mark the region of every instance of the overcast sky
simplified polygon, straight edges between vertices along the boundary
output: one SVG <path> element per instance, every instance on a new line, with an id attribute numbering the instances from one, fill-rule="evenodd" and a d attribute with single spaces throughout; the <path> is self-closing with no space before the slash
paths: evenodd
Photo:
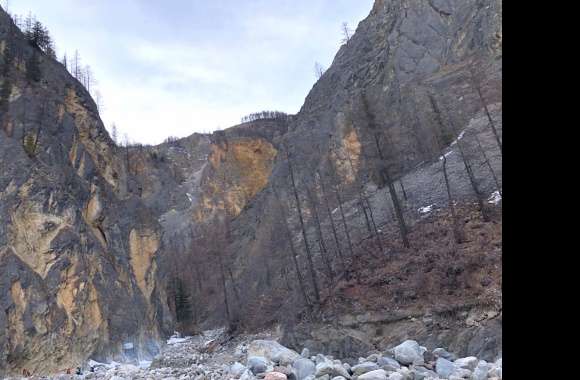
<path id="1" fill-rule="evenodd" d="M 84 64 L 90 64 L 105 104 L 101 115 L 108 130 L 114 121 L 122 134 L 127 133 L 131 141 L 146 143 L 159 143 L 169 136 L 185 137 L 195 132 L 206 132 L 229 127 L 239 123 L 241 116 L 261 110 L 276 110 L 297 113 L 315 81 L 314 66 L 316 60 L 328 68 L 340 46 L 342 22 L 346 21 L 354 29 L 370 11 L 374 0 L 52 0 L 8 0 L 11 13 L 26 14 L 30 11 L 49 28 L 55 40 L 59 57 L 66 51 L 70 55 L 78 48 Z"/>

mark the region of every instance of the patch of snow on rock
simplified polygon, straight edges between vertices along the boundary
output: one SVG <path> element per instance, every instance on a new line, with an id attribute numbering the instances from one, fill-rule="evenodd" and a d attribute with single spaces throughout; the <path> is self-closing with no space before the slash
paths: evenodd
<path id="1" fill-rule="evenodd" d="M 496 205 L 502 200 L 502 196 L 500 194 L 498 190 L 496 190 L 488 199 L 488 203 Z"/>
<path id="2" fill-rule="evenodd" d="M 437 204 L 431 204 L 431 205 L 419 208 L 418 211 L 420 213 L 424 215 L 424 214 L 428 214 L 428 213 L 432 212 L 436 205 Z"/>

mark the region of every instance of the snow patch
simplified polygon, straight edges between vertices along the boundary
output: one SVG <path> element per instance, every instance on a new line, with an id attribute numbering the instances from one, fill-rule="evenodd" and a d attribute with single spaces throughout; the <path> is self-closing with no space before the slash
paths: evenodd
<path id="1" fill-rule="evenodd" d="M 488 203 L 491 204 L 498 205 L 501 200 L 502 200 L 502 196 L 500 194 L 498 190 L 495 191 L 495 192 L 491 194 L 491 195 L 488 199 Z"/>
<path id="2" fill-rule="evenodd" d="M 450 151 L 448 152 L 442 156 L 439 157 L 439 160 L 442 161 L 443 159 L 448 157 L 449 156 L 455 152 L 452 151 Z"/>
<path id="3" fill-rule="evenodd" d="M 167 341 L 167 345 L 171 345 L 180 344 L 188 341 L 192 338 L 190 337 L 182 337 L 180 333 L 176 332 L 174 332 L 174 333 Z"/>
<path id="4" fill-rule="evenodd" d="M 436 204 L 431 204 L 431 205 L 419 208 L 418 211 L 419 213 L 423 214 L 427 214 L 433 211 L 434 207 L 435 209 Z"/>
<path id="5" fill-rule="evenodd" d="M 180 344 L 188 341 L 189 339 L 189 337 L 182 338 L 176 337 L 170 337 L 167 341 L 167 345 L 169 345 Z"/>
<path id="6" fill-rule="evenodd" d="M 147 369 L 151 367 L 152 361 L 142 360 L 140 361 L 139 362 L 139 366 L 137 366 L 141 369 Z"/>
<path id="7" fill-rule="evenodd" d="M 460 133 L 460 134 L 457 138 L 457 139 L 453 141 L 450 145 L 451 146 L 453 146 L 460 140 L 464 137 L 466 131 L 465 130 Z"/>

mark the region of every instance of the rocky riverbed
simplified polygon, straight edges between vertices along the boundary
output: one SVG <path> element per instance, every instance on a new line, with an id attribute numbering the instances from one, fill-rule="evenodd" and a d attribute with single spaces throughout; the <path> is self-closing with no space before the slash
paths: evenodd
<path id="1" fill-rule="evenodd" d="M 200 380 L 252 380 L 256 379 L 275 380 L 416 380 L 442 379 L 457 380 L 463 379 L 490 380 L 502 379 L 502 358 L 497 358 L 496 362 L 489 362 L 473 357 L 460 358 L 442 348 L 436 348 L 431 352 L 412 339 L 402 342 L 383 352 L 371 352 L 364 358 L 359 358 L 357 362 L 348 362 L 320 354 L 315 355 L 304 349 L 300 354 L 279 344 L 275 333 L 269 332 L 253 335 L 230 336 L 220 329 L 208 331 L 192 337 L 181 337 L 177 335 L 170 338 L 161 353 L 151 361 L 136 362 L 132 364 L 115 362 L 107 364 L 89 361 L 81 371 L 81 375 L 59 375 L 52 377 L 32 377 L 36 379 L 64 379 L 127 380 L 131 379 Z"/>

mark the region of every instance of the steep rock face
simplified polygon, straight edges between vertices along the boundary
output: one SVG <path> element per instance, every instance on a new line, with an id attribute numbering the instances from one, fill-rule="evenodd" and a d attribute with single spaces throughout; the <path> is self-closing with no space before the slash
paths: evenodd
<path id="1" fill-rule="evenodd" d="M 340 180 L 346 217 L 354 242 L 367 237 L 364 217 L 356 205 L 357 186 L 364 178 L 364 188 L 374 209 L 378 224 L 392 223 L 393 208 L 386 188 L 376 176 L 377 154 L 373 138 L 377 130 L 388 134 L 390 140 L 383 144 L 393 177 L 409 187 L 406 213 L 410 222 L 421 217 L 418 208 L 435 203 L 440 207 L 446 207 L 447 199 L 440 171 L 439 152 L 433 145 L 436 134 L 443 146 L 449 146 L 466 130 L 462 143 L 474 149 L 476 135 L 480 139 L 496 171 L 501 174 L 501 158 L 482 106 L 488 105 L 501 135 L 501 37 L 501 1 L 413 1 L 376 1 L 370 16 L 361 23 L 352 39 L 340 49 L 332 65 L 310 92 L 300 113 L 293 118 L 286 133 L 278 144 L 287 148 L 293 160 L 297 185 L 302 195 L 307 187 L 316 188 L 315 173 L 335 168 Z M 298 228 L 299 224 L 284 152 L 280 152 L 267 190 L 257 196 L 251 207 L 233 221 L 234 240 L 230 248 L 238 283 L 244 284 L 242 300 L 256 300 L 252 308 L 261 308 L 261 313 L 246 313 L 253 321 L 278 320 L 276 311 L 289 300 L 273 295 L 284 291 L 284 273 L 272 273 L 279 268 L 291 267 L 289 242 L 281 234 L 276 198 L 272 189 L 276 188 L 290 209 L 289 221 L 294 228 L 294 244 L 303 258 L 304 243 Z M 449 157 L 449 171 L 454 193 L 458 200 L 474 199 L 455 143 Z M 473 167 L 483 192 L 489 195 L 495 187 L 480 155 L 473 155 Z M 471 82 L 471 67 L 481 84 L 483 103 Z M 311 242 L 317 242 L 316 227 L 307 220 Z M 319 272 L 325 272 L 319 248 L 315 246 L 315 258 L 320 261 Z M 337 225 L 341 222 L 337 203 L 333 200 L 332 206 Z M 329 218 L 324 216 L 322 223 L 331 241 Z M 348 244 L 341 232 L 340 243 L 345 251 Z"/>
<path id="2" fill-rule="evenodd" d="M 121 180 L 127 174 L 117 149 L 103 127 L 92 99 L 82 87 L 62 66 L 28 44 L 4 11 L 0 11 L 0 40 L 2 44 L 0 85 L 2 89 L 0 120 L 0 273 L 0 372 L 26 368 L 36 373 L 54 371 L 75 366 L 90 356 L 108 357 L 122 354 L 121 344 L 133 341 L 142 353 L 154 353 L 160 339 L 164 310 L 163 287 L 156 279 L 155 262 L 159 247 L 155 237 L 160 228 L 158 222 L 140 208 L 141 201 L 127 191 Z M 32 65 L 40 70 L 40 78 L 30 78 Z"/>
<path id="3" fill-rule="evenodd" d="M 405 212 L 411 224 L 422 216 L 415 210 L 433 203 L 445 208 L 447 199 L 440 177 L 439 151 L 432 142 L 435 134 L 448 149 L 450 178 L 458 201 L 474 199 L 454 141 L 465 131 L 464 143 L 472 145 L 477 135 L 501 180 L 501 159 L 482 106 L 487 104 L 501 135 L 501 0 L 377 0 L 368 18 L 360 24 L 355 35 L 339 51 L 333 64 L 311 91 L 298 115 L 282 120 L 260 120 L 209 135 L 198 134 L 154 147 L 115 147 L 103 127 L 91 97 L 62 67 L 27 44 L 4 12 L 0 12 L 0 166 L 0 309 L 0 373 L 25 368 L 38 372 L 57 371 L 89 358 L 123 358 L 122 343 L 133 342 L 142 354 L 154 352 L 162 335 L 171 331 L 175 325 L 171 283 L 177 276 L 190 279 L 196 323 L 209 327 L 223 324 L 235 317 L 250 329 L 281 321 L 291 323 L 300 305 L 291 255 L 293 245 L 303 271 L 307 274 L 304 246 L 291 187 L 287 157 L 291 158 L 300 200 L 309 206 L 306 187 L 321 195 L 316 173 L 334 172 L 342 198 L 342 211 L 329 188 L 330 208 L 336 225 L 342 212 L 355 246 L 367 237 L 364 217 L 357 206 L 357 195 L 361 188 L 368 194 L 378 225 L 392 225 L 392 207 L 383 182 L 376 174 L 377 162 L 373 139 L 377 130 L 389 133 L 387 158 L 394 177 L 407 187 Z M 307 238 L 314 243 L 313 254 L 317 272 L 324 273 L 325 267 L 311 208 L 304 206 Z M 495 190 L 480 156 L 472 158 L 474 170 L 486 195 Z M 43 73 L 39 82 L 28 79 L 27 66 L 35 56 Z M 331 237 L 332 223 L 323 208 L 319 210 L 323 233 Z M 344 330 L 356 331 L 349 318 L 360 318 L 346 311 L 341 319 Z M 472 86 L 470 70 L 480 79 L 483 101 Z M 431 333 L 430 339 L 453 343 L 454 335 Z M 288 239 L 278 198 L 284 206 L 291 231 Z M 215 221 L 225 214 L 228 219 L 226 231 L 217 229 Z M 386 329 L 385 336 L 402 337 L 404 328 Z M 347 239 L 341 231 L 336 242 L 346 253 Z M 457 348 L 469 353 L 467 340 L 457 337 Z M 38 141 L 32 152 L 26 146 L 26 140 Z M 487 349 L 491 352 L 501 349 L 501 343 Z M 364 332 L 353 333 L 363 341 Z M 478 332 L 465 330 L 470 337 Z"/>

